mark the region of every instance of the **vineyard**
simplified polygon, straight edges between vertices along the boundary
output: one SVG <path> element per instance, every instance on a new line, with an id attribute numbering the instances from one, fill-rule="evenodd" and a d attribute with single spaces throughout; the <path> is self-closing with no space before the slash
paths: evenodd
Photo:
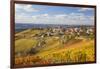
<path id="1" fill-rule="evenodd" d="M 89 37 L 84 37 L 86 36 L 81 37 L 77 37 L 76 39 L 76 37 L 72 35 L 73 36 L 64 35 L 64 37 L 52 36 L 47 36 L 39 38 L 40 37 L 40 36 L 36 34 L 40 34 L 41 31 L 39 30 L 35 30 L 31 29 L 33 30 L 26 30 L 22 32 L 16 34 L 15 37 L 15 65 L 42 65 L 55 64 L 64 63 L 68 64 L 69 63 L 73 63 L 86 62 L 95 61 L 95 55 L 94 51 L 95 53 L 94 40 L 93 35 L 92 35 Z M 45 32 L 45 30 L 42 30 L 42 32 Z M 35 37 L 38 36 L 39 36 L 39 37 Z"/>
<path id="2" fill-rule="evenodd" d="M 70 49 L 65 48 L 67 49 L 63 49 L 60 51 L 55 52 L 57 51 L 49 51 L 41 53 L 39 55 L 37 54 L 36 56 L 32 55 L 34 56 L 30 55 L 32 56 L 18 57 L 15 59 L 15 64 L 27 64 L 31 65 L 40 64 L 47 64 L 62 63 L 66 63 L 81 62 L 94 61 L 94 49 L 93 45 L 89 45 L 91 46 L 84 46 L 80 48 L 81 47 L 76 48 L 78 47 L 74 48 L 68 48 Z"/>

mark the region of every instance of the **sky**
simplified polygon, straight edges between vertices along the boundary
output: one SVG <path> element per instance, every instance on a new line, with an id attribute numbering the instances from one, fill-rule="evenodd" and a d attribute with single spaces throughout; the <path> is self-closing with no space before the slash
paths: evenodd
<path id="1" fill-rule="evenodd" d="M 39 24 L 59 24 L 74 25 L 94 25 L 94 8 L 79 7 L 75 7 L 59 6 L 53 6 L 43 5 L 27 4 L 15 4 L 15 23 L 24 23 Z"/>

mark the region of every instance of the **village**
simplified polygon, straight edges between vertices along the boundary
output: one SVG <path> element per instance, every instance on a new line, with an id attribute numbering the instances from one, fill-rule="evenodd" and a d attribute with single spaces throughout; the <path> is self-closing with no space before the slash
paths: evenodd
<path id="1" fill-rule="evenodd" d="M 39 28 L 35 29 L 33 27 L 32 31 L 37 30 L 40 32 L 32 34 L 31 35 L 27 35 L 26 31 L 25 33 L 24 31 L 23 35 L 15 35 L 15 39 L 22 38 L 26 39 L 24 38 L 28 39 L 26 38 L 32 38 L 34 40 L 35 39 L 37 41 L 36 46 L 33 46 L 30 52 L 32 54 L 34 54 L 34 50 L 36 49 L 40 49 L 38 48 L 42 49 L 41 48 L 46 46 L 46 43 L 49 43 L 45 41 L 47 40 L 45 39 L 49 39 L 53 38 L 54 40 L 58 40 L 61 45 L 62 43 L 62 46 L 70 40 L 73 39 L 78 39 L 76 40 L 81 39 L 87 38 L 85 39 L 90 39 L 94 37 L 94 31 L 95 33 L 94 28 L 93 26 L 85 26 L 71 27 L 65 28 L 58 26 L 56 27 L 43 28 Z"/>
<path id="2" fill-rule="evenodd" d="M 63 45 L 69 42 L 69 41 L 74 39 L 78 40 L 87 39 L 92 39 L 94 36 L 94 27 L 92 26 L 85 26 L 73 27 L 65 28 L 58 26 L 57 27 L 47 28 L 43 29 L 45 28 L 39 28 L 40 32 L 38 34 L 34 34 L 30 36 L 32 38 L 37 40 L 37 44 L 34 44 L 36 45 L 32 47 L 28 53 L 29 54 L 33 54 L 31 55 L 35 54 L 43 48 L 45 48 L 47 45 L 48 44 L 47 39 L 51 39 L 58 40 L 62 47 L 65 46 Z M 24 34 L 24 38 L 27 38 L 27 34 L 26 37 Z M 35 30 L 34 28 L 33 30 Z"/>
<path id="3" fill-rule="evenodd" d="M 59 61 L 59 62 L 65 62 L 65 61 L 66 60 L 67 63 L 69 61 L 86 61 L 87 57 L 86 52 L 83 52 L 85 50 L 81 50 L 83 51 L 81 52 L 77 50 L 80 50 L 76 47 L 80 45 L 78 43 L 81 43 L 80 48 L 81 49 L 83 49 L 85 48 L 82 43 L 84 43 L 83 41 L 84 39 L 86 44 L 88 44 L 87 41 L 91 44 L 89 46 L 90 46 L 93 45 L 89 42 L 93 41 L 94 37 L 94 32 L 95 34 L 94 27 L 92 26 L 85 26 L 71 27 L 65 28 L 58 26 L 56 27 L 40 28 L 34 29 L 34 28 L 26 30 L 17 34 L 18 35 L 15 35 L 16 44 L 14 45 L 16 46 L 15 53 L 16 60 L 15 64 L 25 64 L 27 59 L 27 63 L 32 61 L 32 63 L 37 64 L 35 63 L 39 63 L 40 65 L 41 61 L 43 65 L 43 62 L 42 61 L 46 61 L 50 63 L 51 62 L 51 63 L 55 63 Z M 77 44 L 75 48 L 77 49 L 74 51 L 78 51 L 76 54 L 77 56 L 75 57 L 79 60 L 77 60 L 75 58 L 72 59 L 71 58 L 72 55 L 71 54 L 72 53 L 67 50 L 67 46 L 72 46 L 72 48 L 74 48 L 74 44 Z M 54 51 L 58 50 L 59 51 L 63 49 L 64 49 L 66 50 L 63 50 L 67 52 L 63 52 L 55 54 Z M 67 56 L 65 57 L 69 59 L 62 60 L 64 61 L 61 61 L 62 58 L 66 58 L 64 57 Z M 62 56 L 58 54 L 62 54 L 60 53 L 65 54 L 65 55 L 66 56 Z M 49 61 L 49 57 L 51 59 L 51 61 Z M 70 53 L 71 56 L 70 57 L 69 56 Z M 88 51 L 90 50 L 85 49 Z M 55 56 L 56 54 L 57 56 L 57 57 Z M 90 49 L 92 50 L 91 47 Z M 47 52 L 46 54 L 44 53 Z M 68 54 L 66 53 L 69 52 Z M 51 58 L 50 57 L 52 56 L 52 58 Z M 87 47 L 88 47 L 87 45 L 86 48 Z M 49 53 L 50 51 L 51 53 Z M 93 53 L 92 51 L 91 53 Z M 49 55 L 51 54 L 51 56 Z M 92 60 L 91 58 L 90 60 Z M 59 56 L 61 57 L 58 57 Z M 73 60 L 74 59 L 75 59 L 75 60 Z"/>

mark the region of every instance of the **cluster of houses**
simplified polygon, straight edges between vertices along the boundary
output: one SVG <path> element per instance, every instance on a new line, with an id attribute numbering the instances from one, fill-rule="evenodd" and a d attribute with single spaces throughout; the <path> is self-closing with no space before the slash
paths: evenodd
<path id="1" fill-rule="evenodd" d="M 94 27 L 90 26 L 90 27 L 85 26 L 75 27 L 63 28 L 59 26 L 58 27 L 54 27 L 42 29 L 41 31 L 44 30 L 45 30 L 45 31 L 38 34 L 36 34 L 32 37 L 35 38 L 37 38 L 38 42 L 39 42 L 37 46 L 38 47 L 44 47 L 46 43 L 45 37 L 52 37 L 50 38 L 55 37 L 55 39 L 61 40 L 59 41 L 63 44 L 66 43 L 67 40 L 72 38 L 77 39 L 81 37 L 86 37 L 87 39 L 90 35 L 94 35 Z"/>
<path id="2" fill-rule="evenodd" d="M 38 37 L 42 38 L 44 37 L 57 36 L 55 37 L 59 36 L 59 37 L 64 35 L 69 36 L 67 35 L 72 36 L 78 37 L 83 36 L 88 36 L 94 34 L 94 27 L 84 27 L 86 26 L 82 27 L 81 26 L 79 27 L 72 27 L 66 28 L 56 27 L 45 29 L 47 31 L 43 32 L 42 32 L 33 36 L 34 37 L 40 36 Z"/>

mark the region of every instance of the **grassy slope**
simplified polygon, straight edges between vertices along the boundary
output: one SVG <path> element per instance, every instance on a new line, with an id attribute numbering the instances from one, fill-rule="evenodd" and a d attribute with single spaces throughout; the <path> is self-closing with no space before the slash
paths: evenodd
<path id="1" fill-rule="evenodd" d="M 15 34 L 15 36 L 19 36 L 17 37 L 15 37 L 15 52 L 27 51 L 34 46 L 35 46 L 36 42 L 37 43 L 36 39 L 34 39 L 33 40 L 32 35 L 36 34 L 40 32 L 39 30 L 35 30 L 27 29 L 29 30 L 25 30 L 21 32 Z M 22 36 L 25 35 L 25 38 Z M 19 38 L 18 39 L 18 37 L 19 37 Z M 17 39 L 16 40 L 16 38 L 17 38 Z"/>
<path id="2" fill-rule="evenodd" d="M 20 40 L 16 40 L 15 45 L 15 52 L 27 51 L 28 50 L 34 46 L 35 43 L 36 45 L 36 40 L 28 39 L 18 39 Z"/>

